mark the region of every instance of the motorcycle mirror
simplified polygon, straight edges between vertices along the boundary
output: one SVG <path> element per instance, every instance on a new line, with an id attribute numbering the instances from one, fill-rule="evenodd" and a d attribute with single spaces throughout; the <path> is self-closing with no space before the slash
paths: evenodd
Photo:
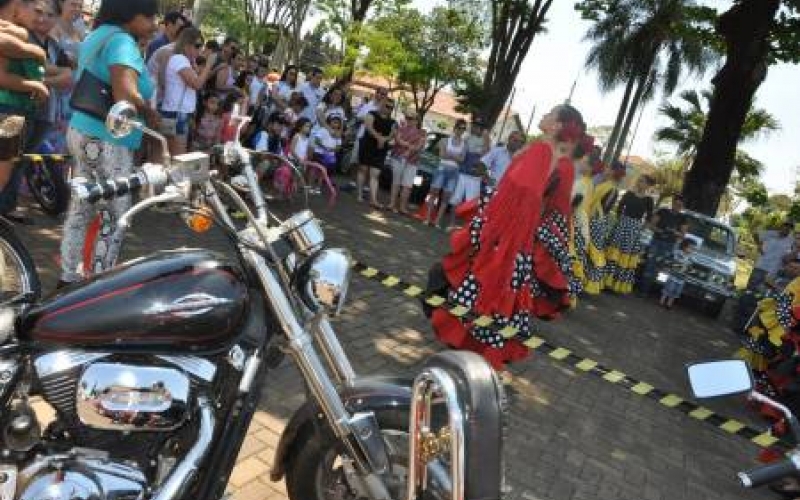
<path id="1" fill-rule="evenodd" d="M 156 139 L 160 142 L 163 154 L 163 162 L 165 166 L 169 166 L 171 162 L 167 140 L 164 136 L 146 126 L 138 118 L 138 112 L 135 106 L 131 103 L 127 101 L 117 101 L 110 109 L 106 117 L 105 125 L 110 134 L 116 138 L 121 138 L 127 136 L 135 129 L 141 130 L 143 133 Z"/>
<path id="2" fill-rule="evenodd" d="M 139 125 L 137 121 L 137 110 L 132 104 L 126 101 L 118 101 L 112 106 L 107 115 L 105 125 L 110 134 L 116 138 L 121 138 L 128 135 Z"/>
<path id="3" fill-rule="evenodd" d="M 688 366 L 687 370 L 691 388 L 695 398 L 700 399 L 734 395 L 752 392 L 753 382 L 751 370 L 745 361 L 731 359 L 697 363 Z"/>

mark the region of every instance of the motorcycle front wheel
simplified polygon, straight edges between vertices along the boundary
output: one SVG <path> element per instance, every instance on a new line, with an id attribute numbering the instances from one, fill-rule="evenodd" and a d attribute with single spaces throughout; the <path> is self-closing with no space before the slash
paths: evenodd
<path id="1" fill-rule="evenodd" d="M 299 452 L 291 459 L 286 471 L 286 483 L 288 495 L 291 500 L 359 500 L 367 497 L 359 492 L 352 477 L 347 476 L 353 472 L 352 464 L 338 441 L 326 438 L 308 428 L 306 434 L 299 442 Z M 391 471 L 386 481 L 392 499 L 402 500 L 406 498 L 408 458 L 408 416 L 406 412 L 392 411 L 376 411 L 376 417 L 389 453 Z M 443 464 L 435 468 L 442 472 L 430 474 L 439 477 L 447 469 Z M 433 500 L 439 497 L 428 491 L 424 498 Z"/>

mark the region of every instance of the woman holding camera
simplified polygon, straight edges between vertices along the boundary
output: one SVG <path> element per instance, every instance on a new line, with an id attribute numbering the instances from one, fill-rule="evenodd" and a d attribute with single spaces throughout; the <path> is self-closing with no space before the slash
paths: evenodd
<path id="1" fill-rule="evenodd" d="M 202 89 L 212 74 L 212 68 L 216 60 L 217 54 L 210 54 L 202 69 L 198 69 L 196 62 L 203 47 L 202 33 L 196 27 L 190 27 L 183 30 L 176 41 L 174 53 L 169 59 L 165 72 L 165 91 L 160 110 L 161 120 L 161 130 L 168 142 L 170 154 L 175 155 L 186 153 L 189 128 L 192 115 L 196 112 L 198 90 Z"/>

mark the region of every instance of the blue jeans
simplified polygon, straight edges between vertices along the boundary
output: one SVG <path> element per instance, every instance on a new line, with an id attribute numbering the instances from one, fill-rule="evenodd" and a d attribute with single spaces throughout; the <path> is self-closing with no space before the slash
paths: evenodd
<path id="1" fill-rule="evenodd" d="M 640 292 L 646 294 L 650 292 L 655 282 L 658 264 L 671 258 L 674 252 L 676 244 L 674 241 L 653 239 L 650 244 L 647 254 L 647 258 L 644 265 L 640 287 Z"/>

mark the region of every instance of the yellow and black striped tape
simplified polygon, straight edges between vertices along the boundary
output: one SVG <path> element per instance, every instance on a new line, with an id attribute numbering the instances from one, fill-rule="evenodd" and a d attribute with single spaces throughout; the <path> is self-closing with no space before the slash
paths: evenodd
<path id="1" fill-rule="evenodd" d="M 653 400 L 664 406 L 729 433 L 746 439 L 762 448 L 774 447 L 787 451 L 793 448 L 792 444 L 773 435 L 768 431 L 759 431 L 735 419 L 725 417 L 680 396 L 658 389 L 652 385 L 636 379 L 621 371 L 609 368 L 590 358 L 582 357 L 567 348 L 555 346 L 539 336 L 534 336 L 525 343 L 532 350 L 575 368 L 581 372 L 598 377 L 607 382 L 623 388 L 639 396 Z M 397 277 L 356 261 L 353 269 L 359 275 L 412 298 L 418 298 L 433 307 L 447 310 L 452 315 L 485 327 L 491 327 L 495 322 L 491 317 L 479 315 L 465 307 L 454 303 L 445 297 L 426 292 L 424 288 L 408 283 Z M 510 325 L 498 331 L 506 338 L 514 337 L 518 330 Z"/>

